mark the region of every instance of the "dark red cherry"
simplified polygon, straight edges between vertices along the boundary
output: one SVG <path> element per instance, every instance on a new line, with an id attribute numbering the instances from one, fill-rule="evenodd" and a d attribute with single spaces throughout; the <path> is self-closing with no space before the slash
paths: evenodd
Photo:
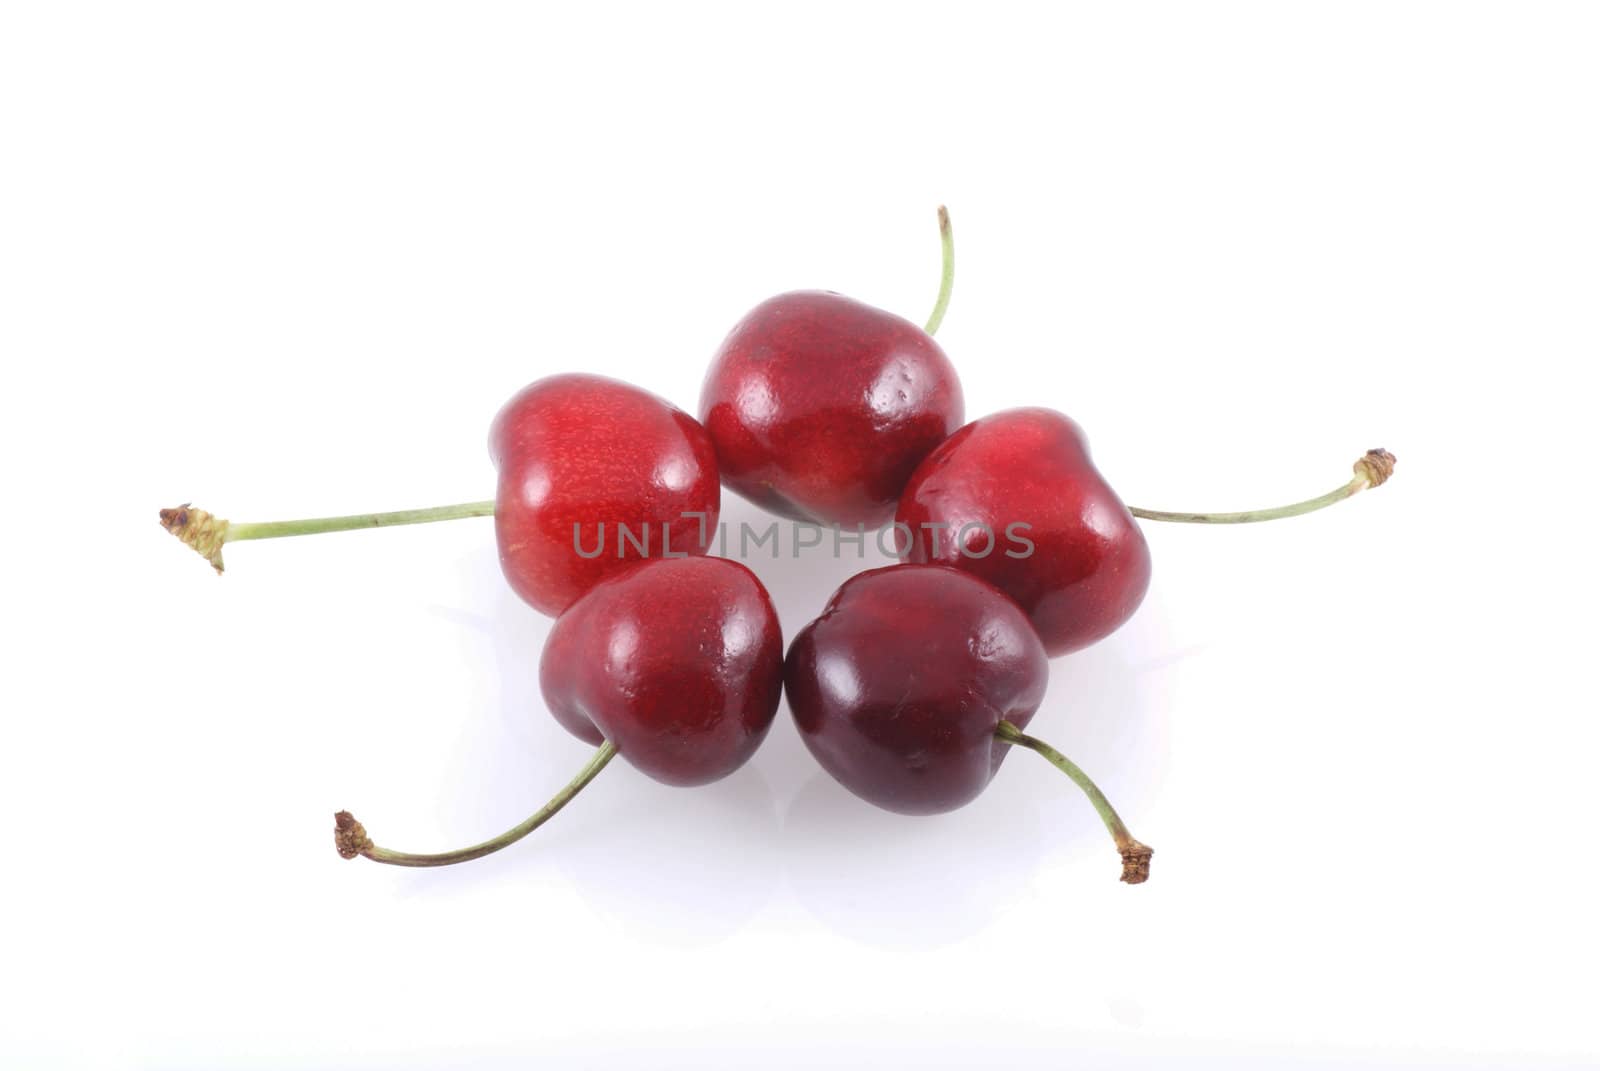
<path id="1" fill-rule="evenodd" d="M 673 785 L 700 785 L 730 774 L 752 755 L 769 730 L 781 697 L 783 649 L 780 625 L 770 597 L 757 577 L 743 565 L 719 557 L 652 559 L 601 580 L 562 614 L 548 636 L 540 664 L 541 687 L 550 712 L 573 734 L 594 745 L 608 739 L 625 759 L 654 779 Z"/>
<path id="2" fill-rule="evenodd" d="M 1150 551 L 1137 522 L 1092 464 L 1086 440 L 1076 423 L 1057 411 L 1025 407 L 993 414 L 966 425 L 933 451 L 912 476 L 901 498 L 896 520 L 909 528 L 908 562 L 943 562 L 990 582 L 1015 600 L 1027 613 L 1052 658 L 1086 646 L 1110 634 L 1135 612 L 1147 591 L 1151 573 Z M 905 531 L 896 537 L 905 546 Z"/>
<path id="3" fill-rule="evenodd" d="M 708 434 L 692 417 L 652 394 L 619 381 L 587 374 L 565 374 L 539 380 L 512 397 L 494 420 L 489 447 L 499 471 L 494 520 L 502 568 L 514 591 L 532 606 L 548 614 L 558 614 L 602 578 L 641 559 L 672 553 L 705 554 L 717 522 L 721 496 L 715 454 Z"/>
<path id="4" fill-rule="evenodd" d="M 1043 699 L 1048 678 L 1048 660 L 1038 637 L 1017 605 L 995 588 L 961 571 L 935 565 L 900 565 L 865 572 L 842 584 L 822 613 L 796 636 L 786 658 L 785 681 L 789 704 L 803 739 L 825 770 L 853 793 L 886 809 L 907 814 L 933 814 L 958 808 L 982 793 L 1011 746 L 995 736 L 1002 719 L 1024 728 Z"/>
<path id="5" fill-rule="evenodd" d="M 984 791 L 1011 747 L 1022 746 L 1038 753 L 1081 787 L 1110 833 L 1122 859 L 1122 880 L 1133 885 L 1147 880 L 1152 850 L 1135 838 L 1088 775 L 1050 745 L 1023 732 L 1044 697 L 1049 668 L 1043 645 L 1021 609 L 1003 593 L 969 574 L 946 566 L 905 564 L 861 573 L 840 587 L 819 618 L 801 630 L 788 651 L 784 675 L 789 704 L 803 740 L 822 766 L 853 794 L 889 810 L 912 815 L 935 814 L 960 807 Z"/>
<path id="6" fill-rule="evenodd" d="M 766 509 L 799 520 L 876 528 L 889 520 L 905 483 L 921 460 L 963 422 L 963 400 L 956 371 L 932 336 L 898 316 L 831 292 L 803 291 L 779 295 L 758 305 L 733 328 L 713 360 L 701 393 L 700 416 L 715 444 L 722 475 L 729 488 Z"/>

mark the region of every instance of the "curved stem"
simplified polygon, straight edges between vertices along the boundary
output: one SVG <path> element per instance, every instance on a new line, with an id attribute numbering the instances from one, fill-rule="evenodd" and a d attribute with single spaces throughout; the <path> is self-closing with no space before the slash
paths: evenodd
<path id="1" fill-rule="evenodd" d="M 1341 487 L 1318 497 L 1289 505 L 1265 509 L 1224 513 L 1195 513 L 1160 511 L 1129 507 L 1129 511 L 1136 517 L 1149 520 L 1184 523 L 1227 524 L 1251 523 L 1286 518 L 1316 511 L 1346 499 L 1368 486 L 1363 478 L 1357 477 Z"/>
<path id="2" fill-rule="evenodd" d="M 437 854 L 418 854 L 394 851 L 374 845 L 361 824 L 347 810 L 335 814 L 335 843 L 340 856 L 347 859 L 363 856 L 375 862 L 407 867 L 438 867 L 469 861 L 491 854 L 516 842 L 536 829 L 557 813 L 581 791 L 617 754 L 611 741 L 604 741 L 578 775 L 539 810 L 518 825 L 495 837 L 470 847 Z"/>
<path id="3" fill-rule="evenodd" d="M 1366 488 L 1379 486 L 1389 478 L 1396 463 L 1394 456 L 1383 449 L 1373 449 L 1353 465 L 1355 476 L 1345 484 L 1321 496 L 1284 506 L 1249 511 L 1198 513 L 1161 511 L 1129 507 L 1129 512 L 1141 519 L 1170 522 L 1214 524 L 1238 524 L 1274 520 L 1314 512 L 1349 498 Z"/>
<path id="4" fill-rule="evenodd" d="M 941 281 L 936 303 L 926 323 L 925 330 L 928 335 L 934 335 L 941 324 L 947 309 L 953 288 L 954 272 L 954 257 L 953 234 L 949 215 L 945 206 L 939 206 L 938 213 L 942 252 L 942 262 Z"/>
<path id="5" fill-rule="evenodd" d="M 493 515 L 496 502 L 489 500 L 421 509 L 272 522 L 232 523 L 188 504 L 159 511 L 162 526 L 209 561 L 220 575 L 223 570 L 221 550 L 224 543 L 433 522 Z"/>
<path id="6" fill-rule="evenodd" d="M 1100 789 L 1076 764 L 1046 743 L 1026 734 L 1010 722 L 1002 720 L 996 730 L 995 736 L 1009 744 L 1024 746 L 1038 753 L 1072 779 L 1085 793 L 1115 841 L 1123 862 L 1122 881 L 1131 884 L 1143 883 L 1148 878 L 1150 861 L 1153 850 L 1132 837 L 1122 820 Z"/>

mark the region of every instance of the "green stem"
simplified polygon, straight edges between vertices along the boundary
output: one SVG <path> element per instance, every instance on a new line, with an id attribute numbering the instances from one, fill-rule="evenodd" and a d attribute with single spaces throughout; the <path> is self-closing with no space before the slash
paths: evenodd
<path id="1" fill-rule="evenodd" d="M 163 527 L 210 562 L 219 574 L 223 572 L 222 546 L 229 542 L 286 537 L 340 531 L 424 523 L 494 515 L 495 502 L 490 500 L 420 509 L 274 522 L 233 523 L 188 505 L 160 510 L 160 521 Z"/>
<path id="2" fill-rule="evenodd" d="M 1358 477 L 1337 489 L 1315 498 L 1289 505 L 1265 509 L 1224 513 L 1195 513 L 1160 511 L 1129 507 L 1130 512 L 1136 517 L 1147 520 L 1186 523 L 1223 524 L 1251 523 L 1286 518 L 1316 511 L 1349 498 L 1367 486 L 1365 480 Z"/>
<path id="3" fill-rule="evenodd" d="M 953 288 L 954 274 L 954 257 L 953 234 L 947 207 L 939 206 L 938 213 L 942 252 L 942 262 L 941 281 L 936 303 L 926 323 L 925 330 L 928 335 L 934 335 L 940 326 L 947 310 Z"/>
<path id="4" fill-rule="evenodd" d="M 1273 520 L 1306 514 L 1328 507 L 1351 497 L 1364 489 L 1381 485 L 1392 473 L 1396 460 L 1393 455 L 1382 449 L 1373 449 L 1357 461 L 1353 467 L 1356 474 L 1349 482 L 1321 496 L 1284 506 L 1249 511 L 1197 513 L 1160 511 L 1129 507 L 1129 512 L 1141 519 L 1170 522 L 1212 524 L 1239 524 Z"/>
<path id="5" fill-rule="evenodd" d="M 230 523 L 224 542 L 285 537 L 340 531 L 425 523 L 494 515 L 495 501 L 489 500 L 421 509 L 272 522 Z"/>
<path id="6" fill-rule="evenodd" d="M 363 856 L 375 862 L 407 867 L 439 867 L 470 861 L 496 852 L 518 841 L 538 828 L 570 802 L 616 755 L 616 749 L 610 741 L 604 741 L 578 775 L 539 810 L 518 825 L 495 837 L 470 847 L 437 854 L 418 854 L 394 851 L 374 845 L 359 822 L 347 810 L 336 813 L 335 843 L 340 855 L 348 859 Z"/>
<path id="7" fill-rule="evenodd" d="M 1148 877 L 1152 849 L 1133 838 L 1120 817 L 1096 784 L 1076 764 L 1046 743 L 1023 732 L 1011 722 L 1001 720 L 994 735 L 1007 743 L 1026 747 L 1036 752 L 1071 778 L 1087 796 L 1113 838 L 1123 861 L 1122 881 L 1132 884 L 1143 883 Z"/>

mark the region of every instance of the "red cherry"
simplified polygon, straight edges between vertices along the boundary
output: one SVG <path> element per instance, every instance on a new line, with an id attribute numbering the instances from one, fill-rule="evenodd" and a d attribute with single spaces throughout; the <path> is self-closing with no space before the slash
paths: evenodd
<path id="1" fill-rule="evenodd" d="M 949 811 L 970 802 L 986 788 L 1013 744 L 1039 751 L 1084 789 L 1111 833 L 1124 859 L 1123 880 L 1134 884 L 1146 878 L 1151 850 L 1134 839 L 1094 783 L 1059 752 L 1022 732 L 1044 697 L 1049 669 L 1044 647 L 1021 609 L 997 589 L 966 573 L 940 565 L 897 565 L 860 574 L 841 585 L 820 616 L 796 635 L 785 662 L 785 688 L 801 737 L 826 771 L 856 795 L 888 810 L 919 816 Z"/>
<path id="2" fill-rule="evenodd" d="M 649 559 L 599 581 L 558 619 L 547 640 L 540 663 L 541 686 L 554 716 L 575 735 L 600 746 L 585 768 L 540 810 L 503 834 L 467 848 L 432 855 L 400 852 L 376 846 L 349 811 L 335 815 L 335 844 L 341 856 L 409 867 L 438 867 L 480 858 L 518 841 L 557 813 L 618 753 L 653 779 L 674 785 L 700 785 L 725 777 L 749 759 L 769 731 L 782 694 L 783 646 L 778 616 L 764 587 L 746 567 L 723 558 Z"/>
<path id="3" fill-rule="evenodd" d="M 1086 646 L 1110 634 L 1136 611 L 1148 588 L 1152 568 L 1148 545 L 1135 519 L 1094 467 L 1081 429 L 1064 415 L 1048 409 L 1028 408 L 996 413 L 968 424 L 930 454 L 912 477 L 902 495 L 896 520 L 910 529 L 907 561 L 945 563 L 982 578 L 1012 597 L 1027 613 L 1052 658 Z"/>
<path id="4" fill-rule="evenodd" d="M 720 494 L 715 453 L 707 433 L 692 417 L 652 394 L 624 383 L 594 375 L 566 374 L 539 380 L 514 396 L 494 419 L 489 446 L 500 472 L 494 513 L 502 569 L 517 595 L 544 613 L 558 614 L 601 579 L 645 557 L 706 553 L 719 514 Z"/>
<path id="5" fill-rule="evenodd" d="M 818 618 L 797 634 L 786 659 L 785 685 L 796 724 L 812 753 L 832 776 L 857 795 L 888 810 L 909 814 L 933 814 L 961 807 L 983 791 L 1010 747 L 994 737 L 1001 719 L 1024 728 L 1042 701 L 1048 680 L 1048 662 L 1041 643 L 1018 606 L 993 587 L 957 570 L 937 566 L 903 565 L 867 571 L 843 583 Z"/>
<path id="6" fill-rule="evenodd" d="M 656 780 L 675 785 L 701 785 L 730 774 L 752 755 L 770 728 L 781 695 L 783 650 L 780 623 L 768 593 L 749 568 L 725 558 L 654 559 L 602 580 L 559 617 L 546 642 L 540 666 L 541 689 L 552 714 L 573 734 L 595 745 L 609 739 L 624 758 Z"/>
<path id="7" fill-rule="evenodd" d="M 713 360 L 701 393 L 700 415 L 715 444 L 723 477 L 730 489 L 773 512 L 799 520 L 876 528 L 891 518 L 898 495 L 920 460 L 963 421 L 963 399 L 955 369 L 933 338 L 908 320 L 831 292 L 805 291 L 779 295 L 757 306 L 734 327 Z"/>
<path id="8" fill-rule="evenodd" d="M 731 489 L 760 506 L 796 520 L 877 528 L 891 517 L 901 489 L 920 460 L 963 421 L 963 398 L 955 369 L 933 338 L 948 306 L 954 279 L 953 235 L 947 210 L 938 210 L 942 251 L 941 285 L 925 330 L 899 317 L 829 291 L 800 291 L 779 295 L 758 305 L 733 328 L 714 358 L 702 388 L 699 413 L 715 443 L 724 480 Z"/>

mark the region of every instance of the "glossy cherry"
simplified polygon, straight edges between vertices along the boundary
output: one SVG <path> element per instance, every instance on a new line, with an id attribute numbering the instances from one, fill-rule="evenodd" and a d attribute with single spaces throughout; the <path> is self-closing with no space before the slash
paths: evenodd
<path id="1" fill-rule="evenodd" d="M 1001 719 L 1025 728 L 1044 696 L 1050 668 L 1043 648 L 1021 609 L 998 590 L 957 570 L 934 566 L 890 566 L 857 575 L 841 585 L 819 617 L 796 635 L 786 658 L 785 681 L 791 709 L 804 741 L 823 767 L 850 791 L 883 808 L 905 814 L 933 814 L 961 807 L 982 792 L 1010 748 L 994 736 Z"/>
<path id="2" fill-rule="evenodd" d="M 779 620 L 765 588 L 749 569 L 723 558 L 659 558 L 634 564 L 599 581 L 559 618 L 547 639 L 540 662 L 541 686 L 552 713 L 568 730 L 599 748 L 573 781 L 535 814 L 502 835 L 465 849 L 437 854 L 402 853 L 376 846 L 349 812 L 336 814 L 335 841 L 341 856 L 414 867 L 442 866 L 482 857 L 518 841 L 554 815 L 618 753 L 651 778 L 672 785 L 701 785 L 724 777 L 748 760 L 768 733 L 782 695 L 783 649 Z"/>
<path id="3" fill-rule="evenodd" d="M 963 422 L 963 397 L 955 368 L 931 336 L 941 321 L 953 278 L 953 256 L 948 215 L 940 209 L 945 267 L 939 300 L 925 330 L 900 317 L 833 292 L 800 290 L 763 301 L 735 325 L 714 357 L 702 389 L 699 413 L 715 444 L 723 478 L 729 488 L 773 512 L 801 521 L 877 528 L 891 518 L 901 490 L 920 460 Z"/>
<path id="4" fill-rule="evenodd" d="M 714 440 L 725 483 L 734 491 L 775 513 L 804 521 L 876 528 L 889 519 L 901 489 L 921 459 L 961 423 L 964 403 L 954 367 L 934 340 L 911 322 L 835 293 L 808 291 L 781 295 L 762 303 L 737 324 L 716 355 L 701 394 L 700 417 Z"/>
<path id="5" fill-rule="evenodd" d="M 571 733 L 594 745 L 610 739 L 624 758 L 653 778 L 672 785 L 700 785 L 726 776 L 752 756 L 770 728 L 781 695 L 783 650 L 780 625 L 770 597 L 756 576 L 741 564 L 719 557 L 654 560 L 600 581 L 559 618 L 548 637 L 540 665 L 541 688 L 550 711 Z"/>
<path id="6" fill-rule="evenodd" d="M 928 456 L 911 478 L 901 498 L 895 521 L 910 530 L 898 533 L 908 561 L 945 563 L 984 579 L 1014 599 L 1028 615 L 1051 657 L 1080 649 L 1110 634 L 1133 614 L 1148 590 L 1152 562 L 1145 538 L 1133 516 L 1094 467 L 1084 435 L 1074 421 L 1051 409 L 1023 408 L 993 414 L 966 425 Z"/>
<path id="7" fill-rule="evenodd" d="M 963 806 L 982 793 L 1015 743 L 1040 751 L 1084 788 L 1114 836 L 1125 860 L 1124 881 L 1143 881 L 1151 851 L 1133 839 L 1092 781 L 1057 752 L 1022 732 L 1043 699 L 1050 669 L 1044 648 L 1023 611 L 998 589 L 964 572 L 941 565 L 896 565 L 859 574 L 840 587 L 820 616 L 796 635 L 785 662 L 785 688 L 801 738 L 826 771 L 856 795 L 885 809 L 911 815 L 937 814 Z"/>

